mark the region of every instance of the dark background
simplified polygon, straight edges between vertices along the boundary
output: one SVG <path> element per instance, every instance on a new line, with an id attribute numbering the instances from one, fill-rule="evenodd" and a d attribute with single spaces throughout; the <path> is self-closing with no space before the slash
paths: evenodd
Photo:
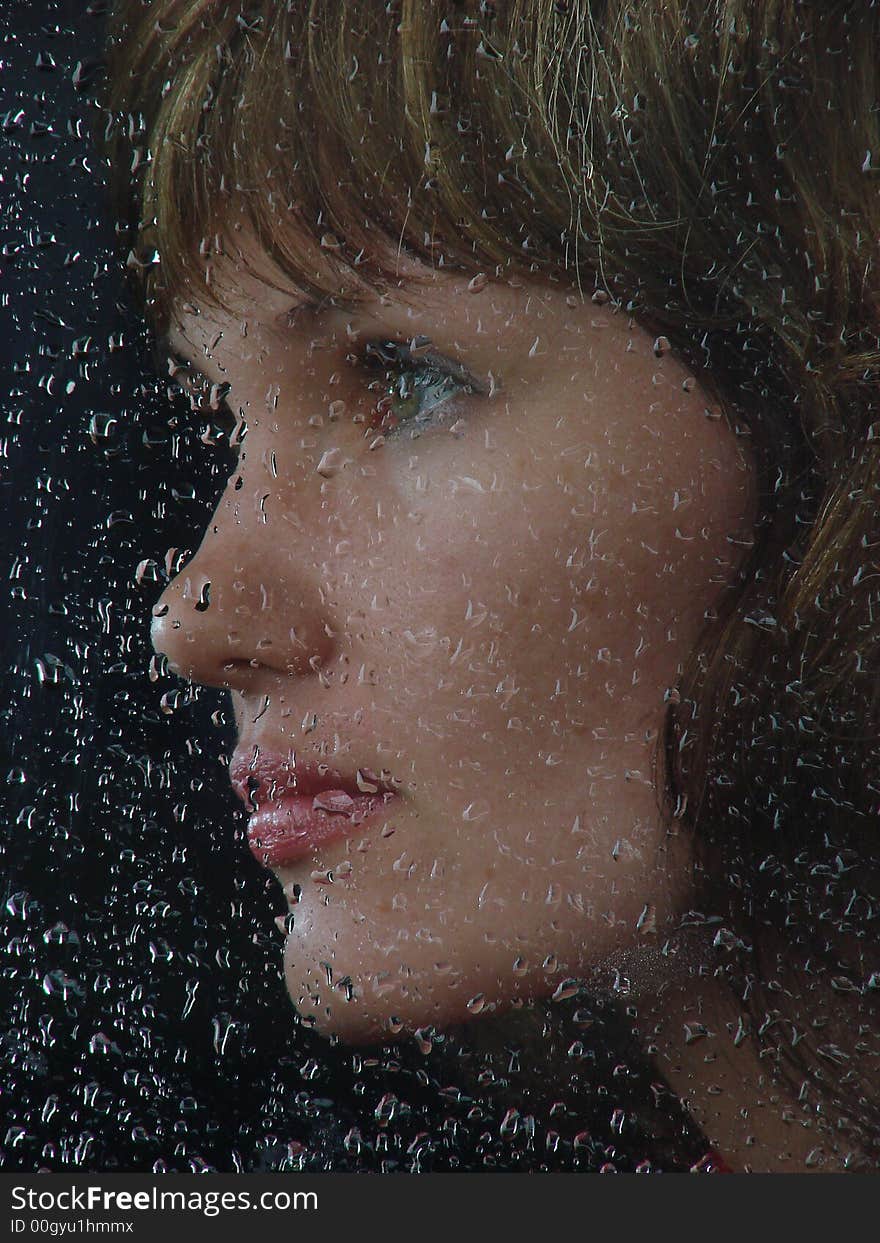
<path id="1" fill-rule="evenodd" d="M 251 859 L 222 763 L 231 741 L 221 696 L 188 690 L 150 661 L 149 609 L 161 590 L 167 550 L 191 548 L 210 513 L 228 469 L 222 446 L 203 445 L 187 419 L 187 403 L 169 396 L 151 368 L 147 337 L 129 299 L 93 133 L 104 126 L 99 104 L 104 3 L 2 0 L 0 7 L 0 577 L 2 653 L 2 957 L 0 1170 L 343 1170 L 687 1168 L 705 1149 L 664 1093 L 629 1041 L 635 1015 L 583 997 L 591 1018 L 572 1061 L 574 1108 L 551 1110 L 558 1084 L 536 1094 L 518 1086 L 516 1058 L 502 1051 L 475 1057 L 465 1043 L 440 1038 L 428 1056 L 413 1046 L 353 1052 L 332 1048 L 297 1025 L 280 978 L 280 942 L 272 918 L 284 907 L 274 883 Z"/>

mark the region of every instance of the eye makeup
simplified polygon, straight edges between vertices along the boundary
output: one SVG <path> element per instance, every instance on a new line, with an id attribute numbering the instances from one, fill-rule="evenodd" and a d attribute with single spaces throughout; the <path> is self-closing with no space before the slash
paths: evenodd
<path id="1" fill-rule="evenodd" d="M 413 439 L 441 419 L 449 402 L 457 396 L 488 395 L 490 390 L 459 364 L 430 349 L 430 340 L 424 336 L 405 342 L 384 339 L 368 341 L 359 354 L 352 356 L 352 361 L 371 372 L 378 372 L 382 376 L 369 384 L 369 388 L 382 393 L 368 419 L 367 433 L 379 432 L 387 439 L 401 436 L 407 432 Z"/>

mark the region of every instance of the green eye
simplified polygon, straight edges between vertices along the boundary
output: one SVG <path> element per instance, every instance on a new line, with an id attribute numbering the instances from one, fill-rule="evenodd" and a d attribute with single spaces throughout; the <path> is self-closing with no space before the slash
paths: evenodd
<path id="1" fill-rule="evenodd" d="M 368 369 L 383 372 L 382 378 L 373 382 L 370 387 L 381 394 L 368 419 L 367 431 L 381 433 L 386 439 L 402 433 L 406 428 L 414 438 L 438 420 L 438 410 L 454 396 L 475 391 L 474 386 L 463 369 L 435 354 L 414 354 L 412 344 L 385 340 L 367 343 L 361 360 Z"/>

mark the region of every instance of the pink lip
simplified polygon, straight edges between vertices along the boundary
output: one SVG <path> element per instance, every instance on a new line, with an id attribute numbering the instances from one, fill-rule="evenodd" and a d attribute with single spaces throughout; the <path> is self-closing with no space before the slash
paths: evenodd
<path id="1" fill-rule="evenodd" d="M 287 757 L 262 751 L 255 759 L 242 751 L 237 751 L 230 766 L 230 777 L 237 794 L 252 811 L 247 832 L 249 846 L 257 859 L 269 868 L 289 866 L 314 853 L 326 844 L 360 833 L 365 822 L 376 818 L 397 795 L 387 784 L 369 777 L 369 783 L 379 786 L 375 793 L 359 790 L 356 779 L 345 778 L 338 770 L 328 768 L 322 773 L 316 764 L 296 762 L 295 767 Z"/>

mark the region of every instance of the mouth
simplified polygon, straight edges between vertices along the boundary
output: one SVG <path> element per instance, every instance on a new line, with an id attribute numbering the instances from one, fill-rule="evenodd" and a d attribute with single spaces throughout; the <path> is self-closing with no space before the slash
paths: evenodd
<path id="1" fill-rule="evenodd" d="M 233 788 L 251 813 L 246 834 L 250 849 L 259 862 L 271 869 L 289 867 L 316 853 L 324 846 L 360 833 L 367 822 L 372 826 L 381 821 L 382 813 L 399 798 L 393 779 L 378 776 L 369 769 L 361 768 L 352 776 L 324 764 L 295 761 L 292 757 L 261 750 L 256 754 L 238 749 L 230 765 L 230 776 Z"/>

